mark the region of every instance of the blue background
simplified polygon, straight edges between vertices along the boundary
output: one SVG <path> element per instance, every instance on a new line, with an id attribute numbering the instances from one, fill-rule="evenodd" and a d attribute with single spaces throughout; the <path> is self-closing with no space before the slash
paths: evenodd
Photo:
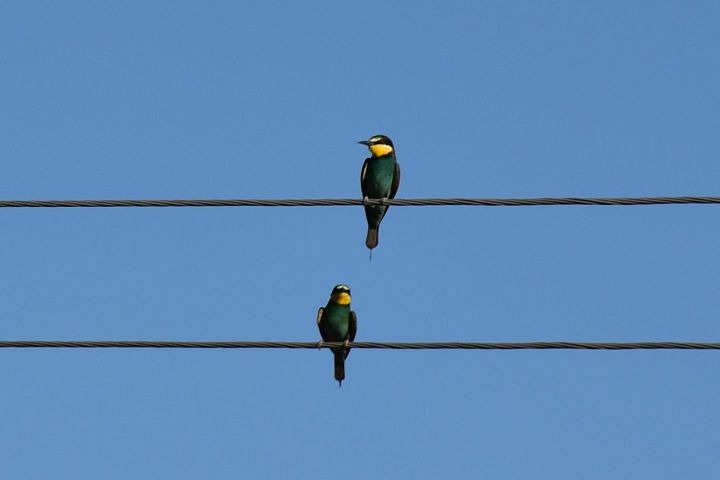
<path id="1" fill-rule="evenodd" d="M 404 174 L 397 198 L 458 197 L 718 195 L 720 174 L 720 3 L 712 1 L 491 2 L 15 2 L 0 6 L 0 199 L 261 198 L 359 198 L 359 170 L 368 151 L 354 142 L 382 132 L 392 136 Z M 0 339 L 318 340 L 314 316 L 337 282 L 351 285 L 361 341 L 554 341 L 718 340 L 719 207 L 715 206 L 655 206 L 651 207 L 392 207 L 371 263 L 364 245 L 365 221 L 361 208 L 7 209 L 0 211 Z M 5 478 L 433 478 L 469 475 L 500 479 L 716 478 L 720 460 L 718 353 L 672 351 L 352 351 L 342 389 L 333 379 L 330 352 L 310 350 L 36 350 L 0 350 L 0 477 Z"/>

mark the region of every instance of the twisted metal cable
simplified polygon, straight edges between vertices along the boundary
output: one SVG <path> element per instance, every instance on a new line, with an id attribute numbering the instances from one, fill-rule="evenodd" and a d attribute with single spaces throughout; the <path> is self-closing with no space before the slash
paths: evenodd
<path id="1" fill-rule="evenodd" d="M 658 342 L 350 342 L 347 348 L 366 349 L 419 350 L 424 349 L 507 350 L 523 350 L 527 349 L 546 350 L 558 349 L 569 350 L 654 350 L 661 349 L 684 350 L 720 350 L 720 343 L 696 342 L 673 342 L 662 341 Z M 341 348 L 346 344 L 339 342 L 279 342 L 257 341 L 59 341 L 26 340 L 22 341 L 0 341 L 0 348 L 170 348 L 193 349 L 241 349 L 245 348 L 296 349 Z"/>
<path id="2" fill-rule="evenodd" d="M 706 196 L 683 196 L 681 197 L 629 197 L 585 198 L 578 197 L 497 199 L 477 198 L 377 199 L 251 199 L 139 200 L 0 200 L 0 208 L 58 208 L 81 207 L 97 208 L 105 207 L 259 207 L 338 206 L 377 205 L 402 206 L 535 206 L 568 205 L 624 206 L 638 205 L 697 204 L 720 204 L 720 197 Z"/>

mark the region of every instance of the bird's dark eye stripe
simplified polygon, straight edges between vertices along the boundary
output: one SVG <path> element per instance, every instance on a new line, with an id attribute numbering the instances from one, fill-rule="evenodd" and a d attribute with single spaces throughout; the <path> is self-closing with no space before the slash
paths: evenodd
<path id="1" fill-rule="evenodd" d="M 369 139 L 368 142 L 371 145 L 385 145 L 392 146 L 392 141 L 387 137 L 383 135 L 377 135 L 379 136 L 374 136 Z"/>

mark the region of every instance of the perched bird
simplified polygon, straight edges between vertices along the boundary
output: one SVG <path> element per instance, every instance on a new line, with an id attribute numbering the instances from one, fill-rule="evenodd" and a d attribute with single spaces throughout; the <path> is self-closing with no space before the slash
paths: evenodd
<path id="1" fill-rule="evenodd" d="M 400 168 L 397 162 L 393 144 L 389 137 L 383 135 L 377 135 L 358 143 L 368 146 L 371 156 L 365 160 L 361 172 L 361 189 L 364 199 L 391 199 L 395 197 L 400 181 Z M 368 226 L 366 245 L 371 250 L 378 245 L 378 234 L 380 223 L 389 207 L 385 205 L 365 205 L 365 210 Z"/>
<path id="2" fill-rule="evenodd" d="M 350 289 L 347 285 L 339 284 L 334 287 L 326 307 L 319 308 L 317 316 L 317 324 L 323 341 L 334 342 L 343 342 L 347 345 L 355 339 L 357 327 L 357 320 L 355 312 L 350 309 L 351 298 Z M 331 348 L 334 358 L 334 375 L 340 386 L 345 376 L 344 364 L 350 349 L 346 348 Z"/>

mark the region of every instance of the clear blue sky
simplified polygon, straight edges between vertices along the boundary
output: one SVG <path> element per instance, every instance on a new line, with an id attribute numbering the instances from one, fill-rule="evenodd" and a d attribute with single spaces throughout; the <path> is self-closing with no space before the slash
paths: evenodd
<path id="1" fill-rule="evenodd" d="M 712 1 L 492 2 L 173 2 L 9 1 L 0 6 L 0 199 L 165 198 L 359 198 L 359 171 L 367 151 L 355 141 L 384 132 L 394 139 L 404 174 L 398 197 L 455 197 L 720 195 L 720 3 Z M 500 208 L 462 207 L 390 208 L 371 264 L 364 246 L 365 222 L 361 208 L 76 209 L 0 210 L 0 339 L 318 340 L 314 316 L 336 282 L 352 286 L 362 341 L 553 341 L 719 340 L 720 209 L 716 206 Z M 4 350 L 0 352 L 0 477 L 9 479 L 306 478 L 320 479 L 482 477 L 497 479 L 716 478 L 720 460 L 718 352 L 455 351 L 352 351 L 341 390 L 333 379 L 330 353 L 316 350 Z"/>

